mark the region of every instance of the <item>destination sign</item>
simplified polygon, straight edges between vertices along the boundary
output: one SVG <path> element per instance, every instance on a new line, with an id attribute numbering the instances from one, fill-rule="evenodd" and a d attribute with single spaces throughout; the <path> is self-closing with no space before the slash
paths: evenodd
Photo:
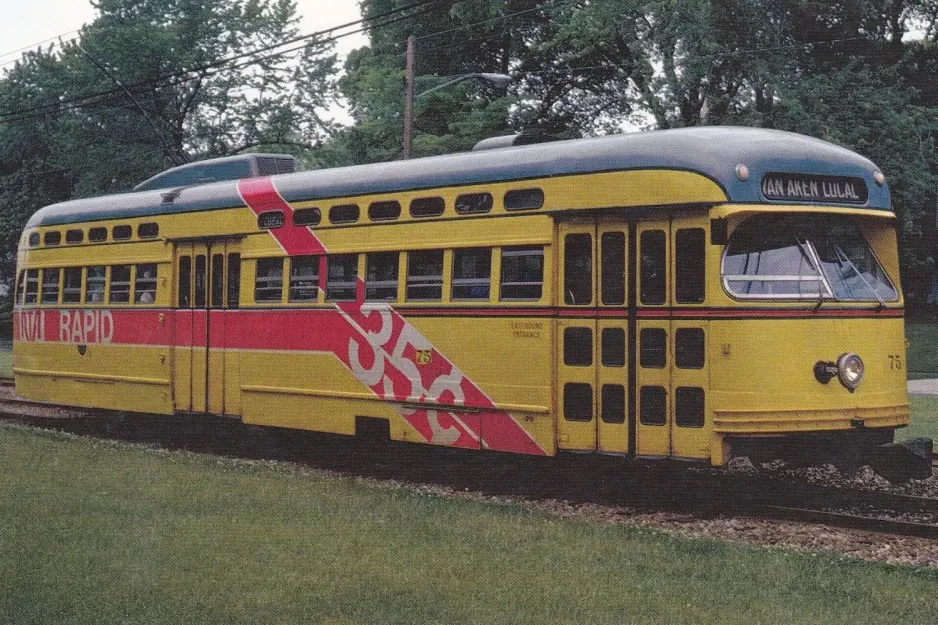
<path id="1" fill-rule="evenodd" d="M 771 200 L 792 201 L 801 201 L 815 203 L 834 203 L 865 204 L 868 199 L 868 189 L 862 178 L 835 176 L 823 176 L 807 174 L 768 173 L 763 177 L 761 187 L 764 198 Z"/>
<path id="2" fill-rule="evenodd" d="M 283 211 L 276 210 L 263 212 L 258 215 L 258 227 L 261 229 L 274 229 L 283 227 L 285 222 Z"/>

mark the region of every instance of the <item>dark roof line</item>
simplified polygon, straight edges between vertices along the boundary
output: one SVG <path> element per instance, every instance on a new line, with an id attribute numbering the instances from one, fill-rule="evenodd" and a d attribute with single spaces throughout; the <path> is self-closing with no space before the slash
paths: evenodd
<path id="1" fill-rule="evenodd" d="M 781 172 L 858 177 L 868 182 L 869 198 L 865 208 L 891 209 L 888 187 L 871 184 L 877 168 L 871 161 L 847 149 L 816 139 L 784 131 L 735 127 L 698 127 L 618 135 L 463 153 L 401 161 L 286 174 L 275 177 L 277 190 L 290 202 L 336 198 L 600 172 L 645 169 L 672 169 L 696 172 L 718 183 L 731 203 L 764 202 L 760 186 L 764 173 Z M 26 227 L 108 219 L 137 217 L 244 206 L 234 182 L 221 182 L 182 189 L 172 203 L 163 203 L 162 192 L 148 191 L 74 200 L 48 206 L 34 213 Z M 736 167 L 742 163 L 751 173 L 745 182 L 736 175 Z"/>

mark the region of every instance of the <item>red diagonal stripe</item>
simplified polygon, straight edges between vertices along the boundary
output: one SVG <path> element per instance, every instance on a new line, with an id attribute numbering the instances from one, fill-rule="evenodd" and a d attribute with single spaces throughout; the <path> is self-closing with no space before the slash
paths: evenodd
<path id="1" fill-rule="evenodd" d="M 478 416 L 466 413 L 458 416 L 449 412 L 428 410 L 402 411 L 402 416 L 429 441 L 436 442 L 434 431 L 451 446 L 474 446 L 477 440 L 486 448 L 527 453 L 544 453 L 530 435 L 509 413 L 497 410 L 493 402 L 479 387 L 461 373 L 463 392 L 489 411 L 485 412 L 489 422 L 486 427 Z M 407 376 L 399 367 L 410 364 L 398 362 L 402 355 L 395 356 L 389 346 L 374 344 L 368 330 L 370 320 L 380 317 L 362 311 L 365 292 L 364 280 L 358 278 L 356 286 L 356 301 L 337 304 L 336 308 L 345 313 L 344 323 L 333 332 L 326 332 L 331 340 L 340 339 L 330 350 L 346 365 L 350 366 L 349 344 L 354 341 L 360 351 L 372 350 L 380 355 L 384 368 L 380 383 L 368 385 L 376 395 L 390 401 L 412 401 L 413 398 L 399 397 L 393 392 L 388 395 L 385 384 L 406 386 Z M 324 254 L 328 251 L 312 230 L 306 227 L 293 227 L 293 209 L 278 192 L 270 178 L 241 179 L 237 184 L 241 197 L 255 214 L 276 210 L 283 211 L 285 224 L 282 228 L 268 230 L 288 255 Z M 395 337 L 399 337 L 404 327 L 414 330 L 398 312 L 388 309 Z M 438 366 L 443 366 L 436 374 L 442 376 L 455 373 L 455 365 L 434 349 Z M 320 288 L 325 287 L 326 267 L 324 261 L 320 267 Z M 432 388 L 434 380 L 424 380 L 425 388 Z M 326 329 L 320 326 L 316 329 L 321 335 Z M 483 429 L 488 431 L 483 439 Z"/>
<path id="2" fill-rule="evenodd" d="M 284 215 L 284 227 L 268 230 L 288 255 L 322 254 L 326 251 L 319 239 L 305 226 L 293 226 L 293 209 L 281 196 L 269 178 L 252 178 L 238 180 L 238 191 L 245 203 L 258 215 L 264 212 L 276 210 L 282 211 Z"/>

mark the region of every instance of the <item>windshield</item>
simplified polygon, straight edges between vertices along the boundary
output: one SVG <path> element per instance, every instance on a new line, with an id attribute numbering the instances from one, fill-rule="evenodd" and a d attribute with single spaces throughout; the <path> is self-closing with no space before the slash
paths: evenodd
<path id="1" fill-rule="evenodd" d="M 725 252 L 722 269 L 724 285 L 729 293 L 740 298 L 787 299 L 828 299 L 842 301 L 872 301 L 881 303 L 898 300 L 896 290 L 856 225 L 846 218 L 835 216 L 794 216 L 762 215 L 747 220 L 734 231 Z"/>

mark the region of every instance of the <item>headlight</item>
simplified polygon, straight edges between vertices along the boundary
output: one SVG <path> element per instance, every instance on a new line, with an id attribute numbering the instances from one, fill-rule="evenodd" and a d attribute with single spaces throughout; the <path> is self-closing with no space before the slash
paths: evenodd
<path id="1" fill-rule="evenodd" d="M 862 360 L 856 353 L 846 353 L 839 357 L 837 363 L 838 377 L 843 386 L 851 390 L 856 388 L 862 380 L 864 375 L 864 365 Z"/>

